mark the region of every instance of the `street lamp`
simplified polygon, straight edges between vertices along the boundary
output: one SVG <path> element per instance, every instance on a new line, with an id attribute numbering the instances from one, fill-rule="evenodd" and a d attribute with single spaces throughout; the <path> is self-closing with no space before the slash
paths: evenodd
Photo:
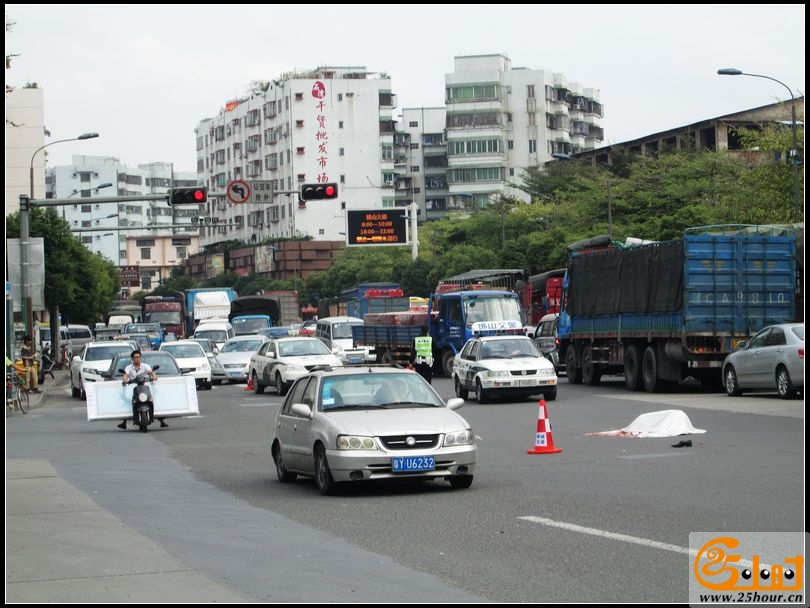
<path id="1" fill-rule="evenodd" d="M 32 155 L 30 163 L 29 182 L 29 196 L 26 200 L 25 196 L 20 194 L 20 250 L 21 272 L 21 302 L 26 335 L 33 335 L 33 329 L 29 277 L 30 238 L 29 229 L 29 209 L 34 198 L 34 158 L 40 151 L 49 146 L 59 143 L 89 139 L 98 137 L 99 133 L 84 133 L 75 138 L 64 139 L 51 142 L 36 149 Z M 58 326 L 54 326 L 52 321 L 52 333 L 54 346 L 58 348 Z"/>
<path id="2" fill-rule="evenodd" d="M 738 76 L 740 75 L 763 78 L 776 82 L 785 87 L 791 98 L 791 121 L 792 147 L 790 154 L 793 176 L 793 194 L 794 222 L 801 222 L 801 216 L 799 200 L 798 154 L 797 131 L 796 108 L 795 98 L 791 89 L 786 84 L 775 78 L 769 76 L 743 72 L 735 68 L 723 68 L 716 71 L 718 75 Z"/>

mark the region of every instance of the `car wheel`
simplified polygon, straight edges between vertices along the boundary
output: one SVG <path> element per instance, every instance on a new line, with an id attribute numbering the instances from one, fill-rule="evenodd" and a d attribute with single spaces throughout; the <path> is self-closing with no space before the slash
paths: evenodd
<path id="1" fill-rule="evenodd" d="M 566 365 L 566 373 L 569 383 L 574 384 L 582 384 L 582 371 L 578 364 L 576 348 L 572 343 L 567 348 L 565 357 Z"/>
<path id="2" fill-rule="evenodd" d="M 319 491 L 323 495 L 329 495 L 334 494 L 337 485 L 334 480 L 329 467 L 324 447 L 318 446 L 315 456 L 315 481 Z"/>
<path id="3" fill-rule="evenodd" d="M 723 372 L 724 383 L 725 389 L 728 396 L 739 396 L 743 394 L 739 384 L 735 369 L 729 364 Z"/>
<path id="4" fill-rule="evenodd" d="M 545 400 L 548 401 L 552 401 L 556 400 L 557 396 L 557 388 L 556 386 L 550 391 L 546 391 L 543 395 Z"/>
<path id="5" fill-rule="evenodd" d="M 480 379 L 476 379 L 476 384 L 475 389 L 476 397 L 479 403 L 485 403 L 488 399 L 488 393 L 483 387 Z"/>
<path id="6" fill-rule="evenodd" d="M 275 462 L 278 480 L 283 483 L 287 483 L 295 481 L 297 478 L 297 474 L 288 471 L 284 462 L 280 447 L 281 446 L 276 446 L 273 453 L 274 462 Z"/>
<path id="7" fill-rule="evenodd" d="M 254 394 L 263 394 L 265 387 L 260 381 L 255 371 L 252 374 L 254 389 Z"/>
<path id="8" fill-rule="evenodd" d="M 643 388 L 643 384 L 641 372 L 641 358 L 638 345 L 632 344 L 627 347 L 624 356 L 624 363 L 625 385 L 628 391 L 639 391 Z"/>
<path id="9" fill-rule="evenodd" d="M 594 386 L 599 384 L 601 377 L 601 372 L 599 368 L 599 364 L 593 361 L 593 353 L 592 348 L 588 346 L 583 349 L 582 360 L 582 380 L 584 384 Z"/>
<path id="10" fill-rule="evenodd" d="M 288 387 L 284 383 L 280 372 L 277 372 L 275 378 L 276 387 L 279 395 L 284 397 L 288 391 Z"/>
<path id="11" fill-rule="evenodd" d="M 795 398 L 797 391 L 791 380 L 788 370 L 784 367 L 780 367 L 777 371 L 776 380 L 779 397 L 783 399 L 791 399 Z"/>
<path id="12" fill-rule="evenodd" d="M 457 375 L 454 378 L 454 384 L 455 394 L 457 397 L 467 400 L 469 391 L 463 387 Z"/>
<path id="13" fill-rule="evenodd" d="M 71 392 L 72 398 L 80 398 L 81 394 L 81 391 L 73 386 L 72 377 L 71 379 Z"/>
<path id="14" fill-rule="evenodd" d="M 472 484 L 474 479 L 474 475 L 455 475 L 447 478 L 452 488 L 457 489 L 465 489 L 469 488 Z"/>
<path id="15" fill-rule="evenodd" d="M 212 390 L 212 383 L 213 382 L 209 381 L 205 383 L 205 390 Z"/>
<path id="16" fill-rule="evenodd" d="M 218 380 L 212 380 L 212 384 L 218 386 L 222 384 L 222 380 L 220 379 Z"/>

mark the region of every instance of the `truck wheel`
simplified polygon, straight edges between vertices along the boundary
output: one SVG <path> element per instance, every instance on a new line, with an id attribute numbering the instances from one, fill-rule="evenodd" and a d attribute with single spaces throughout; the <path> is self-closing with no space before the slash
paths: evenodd
<path id="1" fill-rule="evenodd" d="M 632 344 L 626 350 L 624 354 L 624 364 L 625 384 L 627 389 L 631 391 L 640 391 L 643 386 L 641 371 L 641 357 L 638 345 Z"/>
<path id="2" fill-rule="evenodd" d="M 452 377 L 454 357 L 455 356 L 452 350 L 445 350 L 442 354 L 442 370 L 444 375 L 449 378 Z"/>
<path id="3" fill-rule="evenodd" d="M 574 384 L 582 384 L 582 371 L 578 364 L 576 349 L 574 345 L 570 344 L 567 349 L 565 357 L 566 365 L 566 373 L 569 383 Z"/>
<path id="4" fill-rule="evenodd" d="M 660 382 L 658 376 L 657 356 L 655 346 L 648 346 L 644 351 L 642 363 L 642 374 L 644 387 L 647 392 L 652 393 L 656 392 L 660 386 Z"/>
<path id="5" fill-rule="evenodd" d="M 588 346 L 583 349 L 581 371 L 582 369 L 582 380 L 584 384 L 594 386 L 599 384 L 601 377 L 601 372 L 598 363 L 593 362 L 593 353 L 592 348 Z"/>

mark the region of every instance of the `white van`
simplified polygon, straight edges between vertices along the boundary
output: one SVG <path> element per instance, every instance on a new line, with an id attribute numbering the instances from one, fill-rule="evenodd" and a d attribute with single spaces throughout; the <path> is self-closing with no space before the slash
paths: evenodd
<path id="1" fill-rule="evenodd" d="M 315 329 L 315 337 L 323 341 L 344 364 L 360 364 L 375 361 L 375 357 L 370 347 L 362 346 L 354 346 L 351 327 L 363 325 L 363 320 L 355 317 L 341 316 L 335 317 L 326 317 L 318 320 Z"/>
<path id="2" fill-rule="evenodd" d="M 202 320 L 195 330 L 193 337 L 195 339 L 210 339 L 215 343 L 218 349 L 222 349 L 225 343 L 236 335 L 234 328 L 229 321 L 225 320 L 212 319 L 210 320 Z"/>
<path id="3" fill-rule="evenodd" d="M 69 324 L 67 326 L 70 337 L 71 347 L 71 358 L 79 353 L 84 345 L 93 341 L 94 340 L 92 332 L 88 325 Z"/>

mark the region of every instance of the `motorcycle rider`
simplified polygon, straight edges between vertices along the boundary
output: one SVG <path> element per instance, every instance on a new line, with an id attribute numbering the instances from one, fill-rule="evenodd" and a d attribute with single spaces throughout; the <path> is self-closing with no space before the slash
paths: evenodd
<path id="1" fill-rule="evenodd" d="M 135 378 L 140 375 L 148 375 L 153 382 L 157 379 L 157 375 L 149 365 L 141 361 L 142 355 L 141 350 L 134 350 L 131 354 L 132 363 L 125 368 L 121 383 L 126 386 L 130 380 Z M 133 404 L 133 423 L 137 421 L 137 414 L 135 404 Z M 123 419 L 121 424 L 117 425 L 118 428 L 125 430 L 127 419 Z M 168 427 L 163 418 L 158 418 L 161 427 Z"/>

